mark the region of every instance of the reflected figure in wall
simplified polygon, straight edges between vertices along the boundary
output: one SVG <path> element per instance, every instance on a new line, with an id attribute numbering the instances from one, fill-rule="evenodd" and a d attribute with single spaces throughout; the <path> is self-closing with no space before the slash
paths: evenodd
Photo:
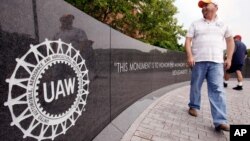
<path id="1" fill-rule="evenodd" d="M 75 17 L 71 14 L 66 14 L 59 18 L 61 24 L 60 29 L 60 31 L 55 34 L 53 38 L 54 40 L 58 40 L 59 38 L 63 41 L 67 43 L 71 43 L 74 48 L 80 51 L 81 56 L 86 60 L 86 65 L 89 70 L 89 74 L 90 80 L 94 80 L 92 79 L 96 78 L 95 63 L 96 63 L 95 59 L 95 55 L 94 51 L 92 47 L 93 41 L 88 39 L 86 32 L 84 30 L 77 28 L 73 26 L 73 21 Z"/>

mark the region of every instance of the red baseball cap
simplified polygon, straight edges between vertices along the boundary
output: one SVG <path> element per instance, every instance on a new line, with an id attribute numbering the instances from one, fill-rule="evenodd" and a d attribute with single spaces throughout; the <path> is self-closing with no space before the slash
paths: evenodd
<path id="1" fill-rule="evenodd" d="M 201 8 L 202 8 L 207 4 L 212 3 L 216 5 L 217 7 L 218 5 L 218 1 L 216 0 L 201 0 L 198 2 L 198 6 Z"/>
<path id="2" fill-rule="evenodd" d="M 241 42 L 242 37 L 239 35 L 235 35 L 234 38 L 235 40 L 236 38 L 239 39 Z"/>

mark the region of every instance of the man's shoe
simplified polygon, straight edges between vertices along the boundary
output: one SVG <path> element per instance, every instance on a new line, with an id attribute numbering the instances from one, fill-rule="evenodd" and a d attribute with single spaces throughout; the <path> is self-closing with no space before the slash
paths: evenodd
<path id="1" fill-rule="evenodd" d="M 236 90 L 243 90 L 243 87 L 238 85 L 232 89 Z"/>
<path id="2" fill-rule="evenodd" d="M 230 126 L 226 124 L 222 124 L 215 128 L 217 131 L 222 131 L 220 130 L 226 131 L 230 131 Z"/>
<path id="3" fill-rule="evenodd" d="M 197 117 L 198 115 L 198 114 L 196 110 L 197 109 L 191 108 L 190 108 L 188 112 L 191 116 Z"/>
<path id="4" fill-rule="evenodd" d="M 224 84 L 223 82 L 224 88 L 228 87 L 228 84 L 224 82 Z"/>

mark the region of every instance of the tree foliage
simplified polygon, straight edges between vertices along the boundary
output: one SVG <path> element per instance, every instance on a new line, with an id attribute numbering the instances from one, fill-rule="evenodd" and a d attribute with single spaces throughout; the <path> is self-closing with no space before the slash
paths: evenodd
<path id="1" fill-rule="evenodd" d="M 173 4 L 175 0 L 65 0 L 81 10 L 87 13 L 102 22 L 108 24 L 112 27 L 132 37 L 157 46 L 174 50 L 179 50 L 183 51 L 183 46 L 178 44 L 178 39 L 185 34 L 186 31 L 181 28 L 183 27 L 177 24 L 177 20 L 174 16 L 177 12 L 177 8 Z"/>
<path id="2" fill-rule="evenodd" d="M 247 57 L 250 57 L 250 49 L 247 49 Z"/>

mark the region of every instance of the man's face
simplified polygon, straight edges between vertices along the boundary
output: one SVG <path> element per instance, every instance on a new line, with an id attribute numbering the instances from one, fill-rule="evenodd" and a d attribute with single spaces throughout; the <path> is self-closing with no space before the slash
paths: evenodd
<path id="1" fill-rule="evenodd" d="M 215 16 L 218 9 L 216 5 L 212 3 L 211 3 L 204 5 L 204 7 L 202 9 L 202 13 L 205 19 L 211 19 Z"/>
<path id="2" fill-rule="evenodd" d="M 69 29 L 67 28 L 71 28 L 73 21 L 70 19 L 66 19 L 62 21 L 61 22 L 62 28 Z"/>

